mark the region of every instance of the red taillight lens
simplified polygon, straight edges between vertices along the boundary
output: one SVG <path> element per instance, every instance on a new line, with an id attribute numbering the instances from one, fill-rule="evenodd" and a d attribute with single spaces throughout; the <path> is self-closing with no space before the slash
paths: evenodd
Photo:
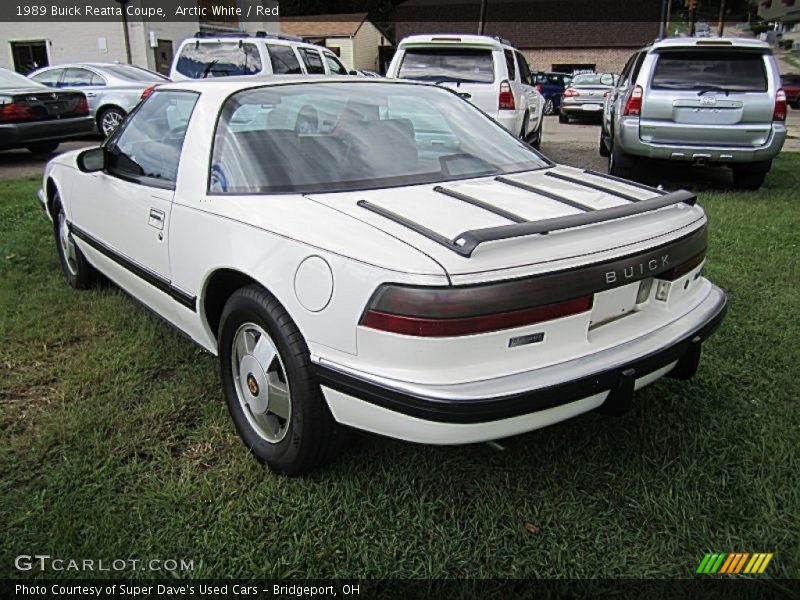
<path id="1" fill-rule="evenodd" d="M 564 91 L 563 96 L 566 97 L 576 97 L 580 95 L 579 92 L 571 88 L 568 88 Z"/>
<path id="2" fill-rule="evenodd" d="M 513 93 L 509 82 L 506 80 L 500 84 L 499 99 L 499 109 L 504 110 L 515 110 L 515 103 Z"/>
<path id="3" fill-rule="evenodd" d="M 448 288 L 432 288 L 391 285 L 382 286 L 372 298 L 360 322 L 362 326 L 400 334 L 425 337 L 461 336 L 524 326 L 585 312 L 592 307 L 593 294 L 569 298 L 556 296 L 561 292 L 534 280 L 517 280 L 488 285 Z"/>
<path id="4" fill-rule="evenodd" d="M 150 96 L 157 86 L 157 84 L 156 84 L 145 89 L 142 93 L 140 97 L 140 100 L 144 100 Z"/>
<path id="5" fill-rule="evenodd" d="M 6 104 L 0 105 L 0 122 L 16 122 L 34 120 L 34 111 L 29 105 L 17 102 L 12 102 Z"/>
<path id="6" fill-rule="evenodd" d="M 89 107 L 87 99 L 84 95 L 80 99 L 78 104 L 74 112 L 77 115 L 89 115 Z"/>
<path id="7" fill-rule="evenodd" d="M 623 116 L 640 116 L 641 112 L 643 91 L 642 87 L 637 85 L 632 91 L 630 96 L 627 101 L 623 111 Z"/>
<path id="8" fill-rule="evenodd" d="M 534 86 L 537 91 L 537 92 L 541 93 L 542 91 L 542 86 L 541 84 L 537 84 Z"/>
<path id="9" fill-rule="evenodd" d="M 669 270 L 662 273 L 657 276 L 658 279 L 662 279 L 670 281 L 673 281 L 681 277 L 695 268 L 702 263 L 705 258 L 706 252 L 704 249 L 703 251 L 686 261 Z"/>
<path id="10" fill-rule="evenodd" d="M 776 97 L 773 116 L 773 121 L 785 121 L 787 116 L 787 99 L 785 91 L 782 88 L 777 91 Z"/>

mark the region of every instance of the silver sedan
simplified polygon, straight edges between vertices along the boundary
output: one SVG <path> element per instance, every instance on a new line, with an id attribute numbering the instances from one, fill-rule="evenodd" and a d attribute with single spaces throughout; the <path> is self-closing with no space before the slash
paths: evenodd
<path id="1" fill-rule="evenodd" d="M 122 122 L 130 111 L 137 105 L 143 92 L 154 85 L 169 82 L 167 78 L 157 73 L 132 65 L 116 63 L 71 63 L 47 67 L 35 71 L 28 76 L 33 80 L 52 88 L 81 90 L 86 95 L 89 103 L 90 114 L 94 117 L 98 132 L 106 136 L 110 135 Z"/>

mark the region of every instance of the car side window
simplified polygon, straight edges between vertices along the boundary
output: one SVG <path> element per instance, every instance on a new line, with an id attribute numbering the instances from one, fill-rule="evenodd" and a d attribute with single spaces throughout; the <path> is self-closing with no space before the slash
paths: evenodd
<path id="1" fill-rule="evenodd" d="M 622 88 L 627 86 L 629 80 L 629 76 L 634 63 L 639 53 L 634 53 L 628 60 L 625 65 L 619 77 L 618 83 L 618 87 Z"/>
<path id="2" fill-rule="evenodd" d="M 636 56 L 632 69 L 630 77 L 630 82 L 634 82 L 637 80 L 641 67 L 646 56 L 646 52 L 639 52 Z"/>
<path id="3" fill-rule="evenodd" d="M 326 52 L 322 52 L 328 66 L 329 71 L 333 74 L 340 75 L 347 75 L 348 73 L 346 69 L 338 59 L 332 54 Z"/>
<path id="4" fill-rule="evenodd" d="M 272 66 L 273 74 L 302 74 L 302 70 L 298 60 L 291 47 L 286 45 L 271 44 L 267 44 L 270 60 Z"/>
<path id="5" fill-rule="evenodd" d="M 325 70 L 319 52 L 306 48 L 300 48 L 299 50 L 308 74 L 324 74 Z"/>
<path id="6" fill-rule="evenodd" d="M 521 53 L 517 52 L 516 54 L 520 72 L 520 78 L 522 82 L 528 85 L 533 85 L 532 76 L 529 66 L 525 58 Z"/>
<path id="7" fill-rule="evenodd" d="M 52 69 L 30 77 L 35 81 L 48 87 L 54 88 L 58 87 L 61 78 L 64 72 L 64 69 Z"/>
<path id="8" fill-rule="evenodd" d="M 121 178 L 150 186 L 168 189 L 174 189 L 182 148 L 189 120 L 199 95 L 193 91 L 154 91 L 109 140 L 106 146 L 108 151 L 108 172 Z"/>
<path id="9" fill-rule="evenodd" d="M 516 71 L 514 57 L 512 51 L 506 49 L 504 52 L 508 73 L 509 80 L 516 80 Z"/>
<path id="10" fill-rule="evenodd" d="M 103 80 L 94 73 L 88 69 L 76 68 L 67 68 L 62 83 L 62 87 L 81 86 L 99 86 L 104 84 Z"/>

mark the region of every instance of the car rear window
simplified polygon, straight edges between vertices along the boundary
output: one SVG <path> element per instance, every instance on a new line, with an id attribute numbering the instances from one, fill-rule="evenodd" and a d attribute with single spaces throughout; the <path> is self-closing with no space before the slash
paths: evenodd
<path id="1" fill-rule="evenodd" d="M 767 90 L 767 76 L 762 54 L 750 52 L 717 51 L 661 52 L 658 57 L 651 84 L 652 89 L 686 89 L 746 92 L 763 92 Z"/>
<path id="2" fill-rule="evenodd" d="M 467 83 L 492 83 L 495 79 L 493 59 L 491 50 L 460 48 L 415 48 L 406 50 L 398 75 L 401 78 L 425 81 L 449 81 Z"/>
<path id="3" fill-rule="evenodd" d="M 220 43 L 216 42 L 205 42 L 203 43 L 187 43 L 183 48 L 176 67 L 177 71 L 183 75 L 195 79 L 243 75 L 256 75 L 263 69 L 257 47 L 251 43 L 229 42 Z"/>

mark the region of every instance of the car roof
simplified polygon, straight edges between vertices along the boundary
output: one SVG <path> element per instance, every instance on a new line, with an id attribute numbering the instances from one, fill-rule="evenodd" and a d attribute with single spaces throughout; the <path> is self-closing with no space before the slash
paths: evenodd
<path id="1" fill-rule="evenodd" d="M 328 48 L 319 45 L 306 42 L 301 39 L 296 40 L 271 36 L 256 36 L 244 35 L 240 36 L 230 35 L 223 35 L 216 37 L 209 35 L 210 36 L 193 37 L 187 38 L 181 43 L 181 47 L 194 43 L 228 43 L 232 44 L 247 43 L 260 43 L 272 45 L 281 45 L 313 48 L 319 50 L 329 50 Z"/>
<path id="2" fill-rule="evenodd" d="M 656 41 L 649 47 L 654 50 L 664 48 L 684 48 L 688 47 L 709 48 L 721 48 L 730 47 L 753 48 L 770 50 L 770 46 L 766 42 L 759 40 L 747 38 L 729 37 L 722 37 L 690 38 L 669 38 Z"/>
<path id="3" fill-rule="evenodd" d="M 357 77 L 346 75 L 333 76 L 329 75 L 281 75 L 277 76 L 234 76 L 165 83 L 158 86 L 158 90 L 182 90 L 200 92 L 205 90 L 222 88 L 234 92 L 250 88 L 254 88 L 305 83 L 344 83 L 363 84 L 367 83 L 383 85 L 404 84 L 425 85 L 431 87 L 439 87 L 432 84 L 410 80 L 362 77 Z"/>
<path id="4" fill-rule="evenodd" d="M 406 37 L 399 43 L 398 48 L 407 46 L 420 45 L 458 45 L 485 46 L 499 49 L 507 47 L 513 48 L 509 41 L 496 37 L 468 34 L 448 34 L 444 33 L 431 35 L 427 34 L 412 35 Z"/>

